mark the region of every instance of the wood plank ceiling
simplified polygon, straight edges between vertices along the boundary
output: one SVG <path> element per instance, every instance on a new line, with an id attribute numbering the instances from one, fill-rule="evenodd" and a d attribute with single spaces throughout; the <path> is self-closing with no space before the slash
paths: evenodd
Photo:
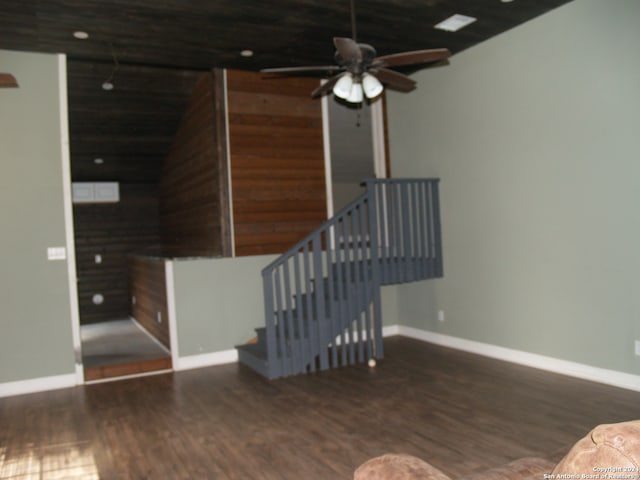
<path id="1" fill-rule="evenodd" d="M 274 3 L 257 0 L 211 1 L 188 0 L 0 0 L 0 49 L 67 54 L 69 60 L 70 120 L 73 180 L 117 180 L 123 182 L 155 182 L 196 77 L 195 72 L 217 67 L 254 70 L 265 67 L 333 64 L 334 50 L 331 37 L 351 35 L 349 1 L 301 0 L 280 0 Z M 498 0 L 356 0 L 358 39 L 373 44 L 381 55 L 407 50 L 442 47 L 449 48 L 454 54 L 561 5 L 570 0 L 516 0 L 509 2 Z M 476 22 L 455 34 L 436 30 L 432 26 L 455 13 L 477 17 Z M 113 73 L 114 91 L 104 92 L 99 88 Z M 84 40 L 74 38 L 75 31 L 84 31 L 90 36 Z M 252 49 L 255 55 L 248 59 L 239 53 L 245 49 Z M 98 165 L 92 163 L 94 158 L 105 158 L 105 163 Z"/>
<path id="2" fill-rule="evenodd" d="M 74 211 L 82 324 L 128 315 L 129 304 L 127 255 L 131 253 L 154 253 L 160 250 L 160 235 L 157 186 L 161 170 L 199 74 L 214 67 L 252 70 L 269 67 L 334 64 L 333 36 L 351 36 L 349 1 L 303 0 L 225 0 L 0 0 L 0 49 L 67 54 L 72 177 L 74 181 L 120 181 L 121 202 L 114 205 L 85 206 Z M 373 44 L 380 55 L 410 50 L 447 47 L 455 54 L 570 1 L 566 0 L 356 0 L 358 40 Z M 479 20 L 455 34 L 433 29 L 433 25 L 456 13 L 475 17 Z M 98 291 L 106 298 L 104 304 L 94 305 L 91 297 Z M 116 87 L 110 91 L 102 90 L 101 86 L 109 78 Z M 84 40 L 73 37 L 78 30 L 89 34 Z M 245 48 L 254 51 L 252 58 L 240 55 Z"/>
<path id="3" fill-rule="evenodd" d="M 49 52 L 63 52 L 75 59 L 111 61 L 111 47 L 121 62 L 189 69 L 207 69 L 214 66 L 253 70 L 266 67 L 332 63 L 334 50 L 330 39 L 335 36 L 350 36 L 351 30 L 348 0 L 328 2 L 324 0 L 279 0 L 275 2 L 260 0 L 210 1 L 194 0 L 1 0 L 0 5 L 0 48 Z M 358 39 L 373 44 L 381 55 L 406 50 L 445 47 L 456 53 L 570 1 L 568 0 L 516 0 L 507 2 L 499 0 L 356 0 Z M 477 17 L 475 23 L 457 33 L 449 33 L 432 29 L 433 25 L 456 13 Z M 71 34 L 79 29 L 89 34 L 88 40 L 77 40 Z M 242 49 L 251 49 L 256 53 L 252 59 L 239 56 Z"/>

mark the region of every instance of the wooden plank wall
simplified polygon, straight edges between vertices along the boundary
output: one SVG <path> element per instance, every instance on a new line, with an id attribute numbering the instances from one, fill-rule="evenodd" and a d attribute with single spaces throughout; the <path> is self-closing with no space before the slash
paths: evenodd
<path id="1" fill-rule="evenodd" d="M 326 196 L 321 105 L 320 100 L 310 98 L 310 92 L 318 86 L 318 79 L 285 77 L 264 79 L 260 73 L 229 70 L 227 74 L 230 163 L 232 183 L 233 213 L 236 255 L 249 255 L 282 253 L 326 220 Z"/>
<path id="2" fill-rule="evenodd" d="M 120 65 L 115 73 L 113 63 L 95 63 L 68 59 L 69 120 L 72 180 L 77 181 L 119 181 L 125 183 L 148 183 L 157 184 L 161 172 L 162 164 L 168 152 L 194 86 L 200 72 L 129 65 Z M 100 85 L 113 74 L 115 88 L 111 91 L 104 91 Z M 102 158 L 102 163 L 95 163 L 94 158 Z"/>
<path id="3" fill-rule="evenodd" d="M 159 253 L 160 235 L 157 186 L 163 162 L 168 152 L 191 92 L 200 72 L 121 64 L 115 72 L 113 62 L 103 63 L 69 59 L 67 63 L 68 75 L 71 172 L 73 181 L 116 181 L 120 183 L 120 202 L 112 204 L 74 204 L 74 220 L 81 324 L 127 318 L 130 311 L 129 277 L 127 257 L 130 253 L 147 254 Z M 113 74 L 115 89 L 111 91 L 102 90 L 101 84 Z M 90 300 L 95 293 L 101 293 L 104 297 L 103 305 L 94 305 Z M 95 264 L 95 254 L 102 254 L 102 264 Z"/>
<path id="4" fill-rule="evenodd" d="M 120 184 L 120 202 L 103 204 L 77 204 L 73 205 L 78 281 L 79 305 L 81 324 L 86 324 L 116 319 L 128 318 L 130 301 L 128 279 L 128 255 L 133 252 L 152 255 L 158 253 L 160 248 L 159 222 L 156 186 L 147 184 Z M 103 294 L 104 302 L 98 306 L 92 302 L 93 294 Z M 101 263 L 96 263 L 96 255 L 101 255 Z"/>
<path id="5" fill-rule="evenodd" d="M 201 74 L 190 98 L 189 103 L 164 164 L 160 181 L 160 206 L 161 230 L 164 254 L 171 257 L 198 256 L 229 256 L 231 251 L 229 228 L 228 183 L 226 152 L 226 137 L 224 117 L 224 102 L 221 72 L 208 72 Z"/>
<path id="6" fill-rule="evenodd" d="M 131 315 L 151 334 L 166 347 L 170 350 L 170 344 L 166 288 L 165 265 L 164 259 L 138 256 L 129 256 L 131 296 L 132 296 Z"/>

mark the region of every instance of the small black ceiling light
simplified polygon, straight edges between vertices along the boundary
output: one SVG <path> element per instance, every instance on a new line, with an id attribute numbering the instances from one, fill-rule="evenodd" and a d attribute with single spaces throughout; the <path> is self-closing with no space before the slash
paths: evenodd
<path id="1" fill-rule="evenodd" d="M 110 42 L 110 48 L 112 56 L 114 63 L 114 67 L 109 77 L 102 84 L 102 89 L 106 91 L 112 91 L 115 87 L 113 80 L 115 74 L 119 68 L 119 64 L 112 44 Z"/>

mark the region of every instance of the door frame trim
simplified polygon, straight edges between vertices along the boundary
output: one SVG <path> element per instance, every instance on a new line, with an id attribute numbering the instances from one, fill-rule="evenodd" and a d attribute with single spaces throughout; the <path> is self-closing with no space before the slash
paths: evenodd
<path id="1" fill-rule="evenodd" d="M 386 146 L 384 112 L 384 103 L 380 97 L 375 101 L 370 104 L 371 116 L 372 142 L 374 161 L 374 171 L 376 178 L 386 178 L 388 174 L 387 169 Z"/>
<path id="2" fill-rule="evenodd" d="M 73 220 L 72 192 L 71 183 L 71 169 L 69 139 L 68 93 L 67 76 L 67 63 L 65 54 L 58 54 L 59 113 L 60 123 L 60 142 L 62 165 L 62 178 L 66 244 L 67 270 L 69 293 L 70 320 L 71 322 L 76 384 L 84 384 L 84 373 L 82 357 L 82 349 L 77 281 L 75 247 L 75 236 Z"/>
<path id="3" fill-rule="evenodd" d="M 325 180 L 326 195 L 327 215 L 327 219 L 332 217 L 334 215 L 333 198 L 333 186 L 331 162 L 331 151 L 329 110 L 328 95 L 323 95 L 321 99 L 322 120 L 323 138 L 324 158 Z M 321 86 L 328 80 L 321 80 Z"/>

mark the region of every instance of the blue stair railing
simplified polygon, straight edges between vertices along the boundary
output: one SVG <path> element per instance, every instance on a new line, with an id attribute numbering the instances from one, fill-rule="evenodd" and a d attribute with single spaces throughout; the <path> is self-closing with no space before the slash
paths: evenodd
<path id="1" fill-rule="evenodd" d="M 372 179 L 364 182 L 367 188 L 364 193 L 262 270 L 266 327 L 258 329 L 257 343 L 238 346 L 239 360 L 269 378 L 275 378 L 365 362 L 372 358 L 383 358 L 381 303 L 381 286 L 441 277 L 443 273 L 438 192 L 438 179 Z"/>

